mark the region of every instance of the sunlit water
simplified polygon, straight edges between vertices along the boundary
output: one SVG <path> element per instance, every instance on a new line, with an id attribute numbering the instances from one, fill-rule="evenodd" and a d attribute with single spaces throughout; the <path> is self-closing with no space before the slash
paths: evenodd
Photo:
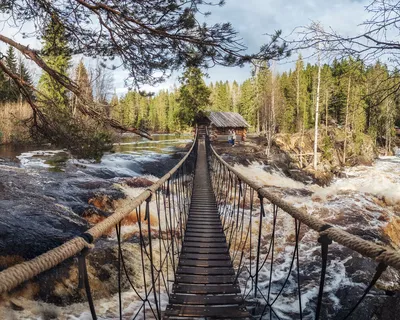
<path id="1" fill-rule="evenodd" d="M 390 217 L 396 215 L 396 207 L 400 202 L 400 157 L 382 157 L 371 167 L 360 166 L 346 170 L 347 178 L 336 178 L 329 187 L 321 187 L 292 180 L 279 171 L 272 171 L 261 164 L 254 163 L 247 167 L 240 165 L 234 167 L 249 177 L 271 187 L 271 191 L 279 193 L 285 200 L 298 207 L 304 208 L 312 215 L 352 232 L 367 229 L 378 236 L 388 223 L 377 219 L 384 213 Z M 176 147 L 189 143 L 191 136 L 155 135 L 153 141 L 128 137 L 114 146 L 115 153 L 106 154 L 99 164 L 82 161 L 77 162 L 85 166 L 85 170 L 94 174 L 106 171 L 113 176 L 137 175 L 139 166 L 149 161 L 160 163 L 165 157 L 169 157 L 177 151 Z M 359 292 L 365 287 L 365 282 L 360 282 L 360 277 L 355 278 L 345 270 L 352 257 L 346 252 L 330 260 L 328 266 L 328 273 L 325 290 L 333 310 L 338 313 L 344 305 L 337 293 L 344 288 L 358 288 Z M 49 305 L 25 301 L 26 310 L 21 314 L 21 319 L 43 319 L 39 316 L 35 316 L 34 308 L 51 308 L 58 314 L 60 319 L 90 319 L 86 302 L 60 308 Z M 314 266 L 308 271 L 318 279 L 320 270 L 317 259 L 319 247 L 316 234 L 312 232 L 304 236 L 300 245 L 300 262 L 305 265 L 310 264 Z M 53 165 L 46 163 L 49 156 L 58 152 L 53 150 L 43 151 L 30 151 L 17 155 L 22 167 L 48 170 Z M 274 268 L 272 285 L 278 288 L 281 281 L 285 278 L 293 248 L 287 245 L 275 258 L 282 262 Z M 100 319 L 116 319 L 118 304 L 118 297 L 115 296 L 96 301 Z M 275 303 L 275 310 L 282 319 L 291 319 L 290 314 L 297 309 L 297 302 L 287 293 Z M 302 306 L 313 309 L 312 304 L 318 293 L 317 282 L 309 281 L 302 290 Z M 129 320 L 139 304 L 134 292 L 125 292 L 124 313 Z M 267 290 L 269 279 L 269 261 L 261 271 L 260 286 Z M 343 249 L 335 243 L 332 248 L 338 252 Z M 312 310 L 304 318 L 311 319 L 313 315 Z M 293 291 L 294 282 L 288 288 L 288 292 Z M 379 204 L 376 199 L 386 202 L 384 206 Z M 279 236 L 285 238 L 284 229 Z M 309 194 L 305 196 L 302 190 L 306 190 Z"/>
<path id="2" fill-rule="evenodd" d="M 142 173 L 142 166 L 147 163 L 159 163 L 166 159 L 170 159 L 185 146 L 192 141 L 192 136 L 185 134 L 153 134 L 153 140 L 149 140 L 135 135 L 123 135 L 120 141 L 114 144 L 112 152 L 105 154 L 99 163 L 82 159 L 74 159 L 64 151 L 46 146 L 41 147 L 33 146 L 16 147 L 8 146 L 0 146 L 0 158 L 4 159 L 8 162 L 13 162 L 17 163 L 24 168 L 40 170 L 44 169 L 52 171 L 64 171 L 67 164 L 74 164 L 81 167 L 86 173 L 103 178 L 123 177 L 136 176 Z M 163 170 L 155 170 L 161 174 Z"/>

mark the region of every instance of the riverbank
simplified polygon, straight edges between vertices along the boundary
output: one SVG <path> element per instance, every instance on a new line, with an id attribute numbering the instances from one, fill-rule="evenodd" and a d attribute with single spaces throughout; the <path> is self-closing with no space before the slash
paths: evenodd
<path id="1" fill-rule="evenodd" d="M 242 164 L 250 163 L 256 161 L 266 164 L 269 164 L 285 173 L 285 175 L 297 181 L 305 183 L 315 183 L 321 186 L 326 186 L 330 184 L 335 177 L 340 177 L 347 167 L 353 167 L 363 165 L 372 165 L 378 156 L 378 151 L 374 146 L 372 139 L 368 136 L 361 133 L 354 137 L 346 141 L 346 153 L 343 152 L 345 143 L 343 130 L 336 128 L 329 128 L 329 130 L 321 130 L 318 145 L 318 164 L 316 170 L 313 166 L 314 144 L 314 132 L 311 130 L 306 131 L 303 135 L 299 133 L 291 134 L 278 134 L 274 137 L 269 157 L 265 156 L 268 143 L 265 137 L 254 135 L 248 135 L 246 142 L 239 142 L 232 149 L 226 141 L 217 141 L 213 143 L 219 152 L 229 155 L 228 158 Z"/>
<path id="2" fill-rule="evenodd" d="M 81 234 L 90 227 L 103 220 L 114 212 L 126 207 L 132 200 L 172 168 L 185 154 L 191 145 L 190 136 L 157 135 L 152 142 L 137 138 L 125 137 L 124 141 L 114 146 L 114 152 L 105 155 L 99 163 L 73 159 L 64 150 L 31 150 L 9 158 L 0 162 L 0 271 L 19 262 L 31 259 Z M 18 287 L 6 296 L 0 297 L 0 312 L 8 310 L 17 320 L 24 314 L 30 314 L 27 319 L 46 318 L 38 307 L 43 302 L 52 305 L 64 306 L 80 301 L 85 301 L 85 292 L 77 289 L 77 271 L 76 264 L 72 259 Z M 118 291 L 116 282 L 118 254 L 115 235 L 112 231 L 107 235 L 98 241 L 95 248 L 88 257 L 89 275 L 93 287 L 96 291 L 95 298 L 108 297 Z M 124 244 L 124 250 L 138 253 L 139 246 L 135 236 Z M 138 268 L 135 253 L 126 260 L 127 267 L 134 271 Z M 136 222 L 132 219 L 124 224 L 124 228 L 132 231 Z M 38 301 L 36 307 L 31 310 L 26 310 L 34 301 Z"/>
<path id="3" fill-rule="evenodd" d="M 372 162 L 349 167 L 342 167 L 339 175 L 332 175 L 327 185 L 317 180 L 305 170 L 295 168 L 292 159 L 274 144 L 271 158 L 266 158 L 263 138 L 250 137 L 247 142 L 231 147 L 225 142 L 214 143 L 214 147 L 223 159 L 248 178 L 265 186 L 272 193 L 297 207 L 301 208 L 314 217 L 344 230 L 363 239 L 399 250 L 400 242 L 400 159 L 396 157 L 379 157 Z M 350 307 L 355 304 L 375 273 L 376 263 L 369 258 L 365 258 L 338 244 L 333 244 L 330 249 L 327 288 L 332 313 L 328 317 L 337 314 L 333 319 L 342 319 Z M 389 268 L 383 275 L 371 293 L 356 312 L 355 319 L 399 319 L 396 307 L 400 302 L 400 272 Z M 302 226 L 300 247 L 302 252 L 300 259 L 302 268 L 308 270 L 305 282 L 321 267 L 317 258 L 320 254 L 316 233 Z M 277 224 L 279 237 L 290 237 L 283 229 L 291 223 L 290 216 L 279 210 Z M 288 258 L 285 252 L 290 252 L 291 247 L 286 244 L 279 247 L 281 251 L 275 259 L 283 261 Z M 278 275 L 285 275 L 285 269 L 278 268 L 274 273 L 274 284 L 285 280 Z M 303 299 L 312 299 L 316 293 L 314 286 L 310 286 Z M 264 273 L 268 274 L 269 263 L 267 261 Z M 281 305 L 282 310 L 287 310 L 287 306 Z"/>

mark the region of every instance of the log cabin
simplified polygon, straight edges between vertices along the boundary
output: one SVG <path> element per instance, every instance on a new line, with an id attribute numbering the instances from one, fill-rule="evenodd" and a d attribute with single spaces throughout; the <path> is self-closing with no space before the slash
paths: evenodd
<path id="1" fill-rule="evenodd" d="M 230 130 L 235 130 L 236 134 L 236 141 L 241 141 L 244 133 L 244 137 L 247 133 L 247 131 L 250 126 L 240 114 L 235 112 L 210 112 L 207 116 L 207 123 L 210 133 L 211 139 L 216 140 L 227 140 Z"/>

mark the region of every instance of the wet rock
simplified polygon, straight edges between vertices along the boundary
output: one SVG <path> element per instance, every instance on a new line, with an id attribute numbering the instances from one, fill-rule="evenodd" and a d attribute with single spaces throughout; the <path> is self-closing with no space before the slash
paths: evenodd
<path id="1" fill-rule="evenodd" d="M 7 201 L 0 202 L 0 232 L 1 236 L 0 247 L 0 251 L 3 256 L 15 255 L 23 257 L 25 259 L 30 259 L 64 243 L 68 240 L 84 232 L 87 228 L 87 222 L 74 213 L 51 202 L 47 202 L 42 199 L 37 199 L 30 197 L 29 204 L 12 202 L 11 210 L 7 205 Z"/>
<path id="2" fill-rule="evenodd" d="M 391 245 L 399 250 L 400 246 L 400 218 L 396 216 L 394 216 L 389 219 L 387 224 L 383 229 L 383 231 L 387 236 L 390 240 Z"/>
<path id="3" fill-rule="evenodd" d="M 135 178 L 125 179 L 121 181 L 130 187 L 135 188 L 144 188 L 152 186 L 154 183 L 154 182 L 150 180 L 143 177 L 133 177 Z"/>
<path id="4" fill-rule="evenodd" d="M 50 165 L 55 166 L 65 165 L 68 160 L 69 160 L 70 156 L 67 152 L 59 152 L 49 157 L 45 162 L 45 163 Z"/>
<path id="5" fill-rule="evenodd" d="M 73 183 L 76 187 L 86 190 L 102 189 L 106 189 L 110 187 L 110 182 L 108 181 L 100 180 L 94 181 L 88 180 L 90 181 L 77 181 Z"/>

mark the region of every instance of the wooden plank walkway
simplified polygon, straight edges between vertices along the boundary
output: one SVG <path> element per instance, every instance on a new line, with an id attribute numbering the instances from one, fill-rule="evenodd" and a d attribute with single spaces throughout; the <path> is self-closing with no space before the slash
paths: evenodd
<path id="1" fill-rule="evenodd" d="M 164 314 L 164 319 L 200 318 L 215 319 L 250 319 L 250 315 L 244 306 L 239 287 L 235 280 L 235 274 L 232 263 L 214 195 L 212 188 L 207 165 L 205 142 L 203 138 L 199 139 L 197 163 L 194 181 L 194 187 L 190 210 L 181 254 L 172 293 L 170 296 L 169 303 Z"/>

